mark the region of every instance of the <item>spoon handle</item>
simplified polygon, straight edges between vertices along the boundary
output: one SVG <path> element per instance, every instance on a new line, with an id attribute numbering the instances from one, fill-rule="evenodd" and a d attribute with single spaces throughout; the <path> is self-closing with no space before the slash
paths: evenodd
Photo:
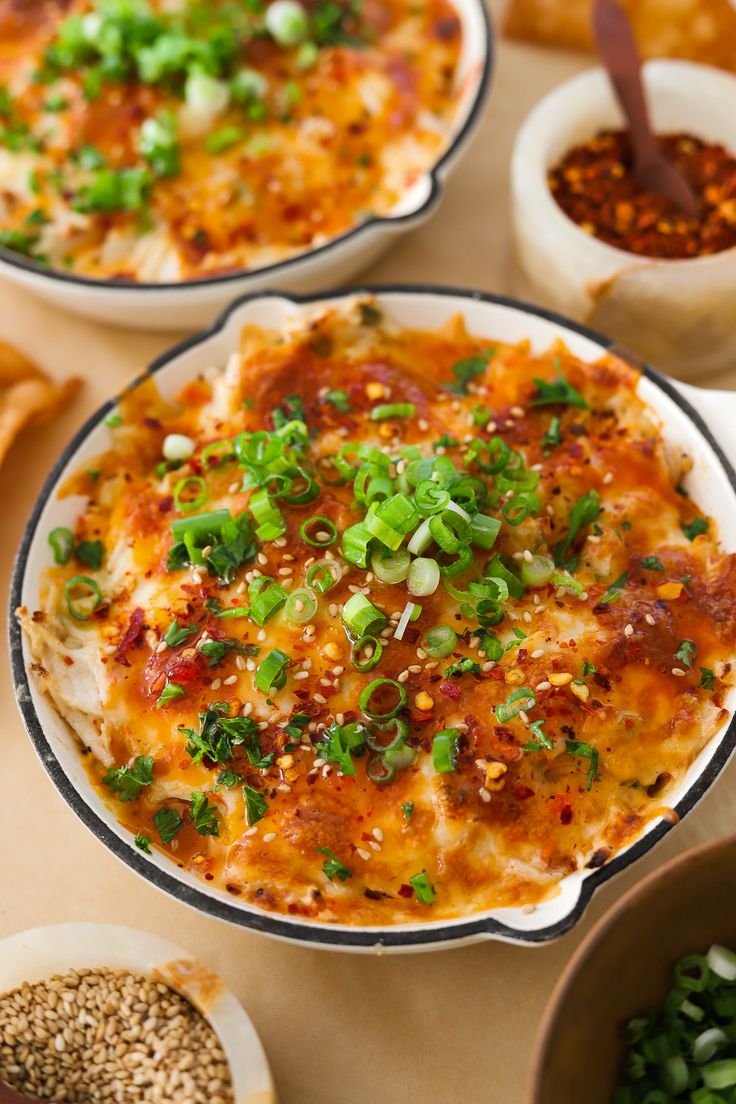
<path id="1" fill-rule="evenodd" d="M 629 126 L 630 137 L 636 162 L 645 162 L 656 148 L 651 128 L 641 73 L 641 62 L 636 42 L 627 16 L 617 0 L 595 0 L 592 24 L 598 52 L 606 68 Z"/>

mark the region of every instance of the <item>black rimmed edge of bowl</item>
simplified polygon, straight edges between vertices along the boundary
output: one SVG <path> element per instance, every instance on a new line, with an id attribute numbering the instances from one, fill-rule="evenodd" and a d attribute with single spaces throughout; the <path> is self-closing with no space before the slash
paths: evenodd
<path id="1" fill-rule="evenodd" d="M 479 120 L 488 98 L 495 62 L 495 32 L 485 0 L 476 0 L 482 21 L 485 41 L 485 56 L 473 104 L 463 124 L 442 155 L 427 172 L 430 179 L 429 193 L 419 208 L 402 215 L 373 216 L 316 247 L 264 266 L 198 279 L 164 282 L 149 282 L 105 280 L 82 276 L 41 265 L 31 259 L 13 251 L 0 247 L 0 261 L 30 274 L 62 283 L 98 289 L 104 288 L 122 292 L 148 290 L 169 291 L 181 288 L 192 289 L 229 284 L 250 277 L 271 277 L 278 272 L 287 284 L 292 270 L 309 259 L 326 256 L 337 248 L 375 228 L 385 225 L 392 227 L 408 226 L 431 212 L 441 199 L 444 185 L 439 179 L 444 166 L 453 160 L 469 139 Z"/>
<path id="2" fill-rule="evenodd" d="M 281 915 L 247 910 L 186 884 L 168 872 L 148 862 L 136 848 L 119 837 L 84 800 L 62 768 L 44 732 L 33 705 L 29 676 L 24 662 L 22 632 L 14 611 L 21 605 L 28 556 L 42 514 L 66 465 L 93 429 L 112 411 L 118 399 L 110 399 L 83 425 L 56 461 L 35 503 L 17 553 L 10 587 L 9 640 L 13 682 L 19 709 L 36 752 L 57 790 L 83 823 L 113 854 L 147 881 L 203 914 L 279 938 L 324 948 L 404 950 L 448 946 L 487 936 L 522 944 L 539 945 L 564 935 L 580 921 L 596 889 L 647 853 L 696 806 L 724 769 L 736 746 L 736 714 L 731 719 L 710 762 L 674 808 L 675 818 L 663 820 L 626 850 L 584 877 L 575 907 L 557 923 L 532 931 L 519 930 L 483 915 L 464 921 L 450 921 L 413 928 L 399 927 L 347 929 L 329 925 L 291 921 Z M 613 341 L 560 315 L 513 298 L 460 288 L 423 284 L 360 285 L 304 295 L 272 290 L 245 294 L 233 302 L 210 327 L 174 346 L 156 360 L 124 390 L 131 390 L 185 352 L 223 330 L 232 315 L 246 303 L 265 298 L 281 299 L 301 305 L 344 298 L 358 294 L 423 294 L 479 301 L 515 309 L 551 322 L 588 339 L 610 352 L 621 353 Z M 647 365 L 637 365 L 645 376 L 678 405 L 713 450 L 736 494 L 736 473 L 700 415 L 666 377 Z"/>

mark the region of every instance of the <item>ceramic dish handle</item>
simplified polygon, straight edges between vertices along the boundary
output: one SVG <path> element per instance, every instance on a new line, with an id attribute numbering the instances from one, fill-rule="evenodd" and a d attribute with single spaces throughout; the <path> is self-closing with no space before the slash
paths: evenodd
<path id="1" fill-rule="evenodd" d="M 736 468 L 736 391 L 729 391 L 696 387 L 679 381 L 673 381 L 676 387 L 702 417 L 731 464 Z"/>

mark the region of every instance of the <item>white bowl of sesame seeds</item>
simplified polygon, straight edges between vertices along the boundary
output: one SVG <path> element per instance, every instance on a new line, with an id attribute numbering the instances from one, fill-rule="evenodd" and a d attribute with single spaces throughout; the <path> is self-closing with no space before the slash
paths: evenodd
<path id="1" fill-rule="evenodd" d="M 69 923 L 22 931 L 0 942 L 0 1080 L 33 1099 L 74 1101 L 123 1101 L 127 1104 L 275 1104 L 276 1099 L 269 1067 L 256 1031 L 238 1000 L 217 975 L 173 943 L 127 927 L 88 923 Z"/>

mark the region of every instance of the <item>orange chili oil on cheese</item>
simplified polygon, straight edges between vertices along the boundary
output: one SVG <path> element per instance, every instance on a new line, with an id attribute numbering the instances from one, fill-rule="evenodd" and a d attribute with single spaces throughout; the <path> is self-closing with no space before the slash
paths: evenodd
<path id="1" fill-rule="evenodd" d="M 462 22 L 449 0 L 318 0 L 286 0 L 303 15 L 287 40 L 268 21 L 277 0 L 251 0 L 247 3 L 143 0 L 126 5 L 110 0 L 47 0 L 41 5 L 0 1 L 0 244 L 46 265 L 101 279 L 175 282 L 267 265 L 321 245 L 376 215 L 386 215 L 438 158 L 449 137 L 458 104 L 457 68 L 462 42 Z"/>
<path id="2" fill-rule="evenodd" d="M 671 200 L 643 189 L 634 179 L 628 133 L 620 130 L 602 132 L 594 138 L 571 149 L 549 173 L 548 180 L 553 197 L 567 216 L 588 233 L 617 248 L 627 252 L 663 259 L 684 259 L 718 253 L 736 246 L 736 157 L 722 146 L 684 133 L 662 134 L 657 139 L 660 149 L 681 170 L 692 186 L 701 204 L 698 218 L 686 218 Z"/>
<path id="3" fill-rule="evenodd" d="M 405 329 L 384 316 L 373 300 L 347 300 L 341 306 L 308 313 L 283 334 L 248 325 L 224 373 L 197 379 L 164 403 L 151 379 L 124 399 L 95 483 L 71 481 L 66 491 L 89 494 L 74 540 L 101 539 L 105 554 L 98 572 L 73 557 L 50 570 L 44 611 L 26 630 L 101 647 L 102 671 L 84 650 L 68 649 L 77 681 L 90 661 L 104 688 L 100 715 L 81 733 L 94 783 L 143 848 L 158 848 L 233 897 L 266 909 L 331 922 L 382 924 L 465 916 L 486 908 L 535 904 L 573 870 L 600 866 L 664 810 L 684 773 L 721 724 L 736 639 L 736 558 L 720 551 L 715 525 L 686 494 L 688 459 L 670 450 L 637 392 L 638 374 L 613 356 L 585 364 L 561 345 L 542 352 L 468 333 L 459 317 L 435 332 Z M 366 493 L 382 518 L 395 500 L 430 502 L 447 483 L 468 514 L 501 522 L 490 547 L 469 543 L 464 524 L 440 508 L 437 539 L 456 533 L 461 551 L 449 552 L 430 537 L 417 552 L 446 571 L 430 594 L 411 594 L 406 579 L 382 582 L 382 541 L 374 537 L 364 567 L 351 560 L 351 531 L 367 517 Z M 208 543 L 198 567 L 173 530 L 209 510 L 241 519 L 245 544 L 231 543 L 232 571 Z M 70 622 L 62 591 L 68 579 L 83 572 L 98 580 L 104 601 L 90 620 Z M 275 466 L 267 482 L 283 521 L 259 539 L 258 464 L 270 456 Z M 346 624 L 348 602 L 370 602 L 380 619 L 365 631 Z M 162 446 L 172 432 L 191 439 L 190 459 L 163 463 Z M 284 600 L 260 624 L 253 611 L 264 589 L 279 586 Z M 431 655 L 431 630 L 442 624 L 455 632 L 446 655 Z M 299 461 L 279 462 L 278 432 L 299 441 Z M 259 690 L 259 673 L 273 652 L 282 654 L 276 677 Z M 377 678 L 393 680 L 367 702 L 363 691 Z M 401 754 L 393 774 L 385 747 L 396 740 Z M 558 561 L 539 580 L 537 556 Z M 207 500 L 187 511 L 186 498 L 196 491 Z M 284 604 L 297 590 L 304 595 L 301 610 Z M 394 711 L 397 716 L 384 726 L 374 714 Z M 401 618 L 411 602 L 418 618 Z"/>

